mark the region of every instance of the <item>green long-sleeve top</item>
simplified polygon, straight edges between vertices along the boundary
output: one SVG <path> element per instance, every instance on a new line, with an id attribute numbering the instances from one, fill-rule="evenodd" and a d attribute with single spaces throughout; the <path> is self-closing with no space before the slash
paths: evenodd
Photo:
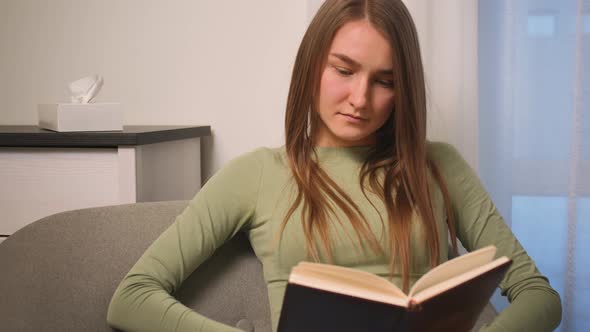
<path id="1" fill-rule="evenodd" d="M 128 331 L 187 331 L 218 332 L 239 330 L 207 318 L 181 304 L 172 295 L 186 278 L 218 248 L 241 230 L 246 231 L 254 251 L 262 264 L 269 297 L 273 330 L 277 328 L 282 302 L 291 268 L 306 258 L 304 233 L 300 221 L 300 209 L 296 211 L 286 228 L 282 239 L 276 248 L 275 236 L 292 202 L 296 188 L 288 166 L 284 147 L 272 149 L 261 148 L 243 155 L 229 162 L 205 184 L 175 221 L 146 251 L 121 282 L 110 303 L 107 319 L 110 325 Z M 435 161 L 447 183 L 455 214 L 457 237 L 468 251 L 492 244 L 498 248 L 497 255 L 512 258 L 513 263 L 500 284 L 503 295 L 507 296 L 510 303 L 485 331 L 549 331 L 555 329 L 561 319 L 561 305 L 558 293 L 554 291 L 517 240 L 495 207 L 476 175 L 456 150 L 448 143 L 428 142 L 428 155 Z M 369 147 L 318 147 L 318 163 L 329 175 L 357 204 L 376 234 L 383 231 L 380 217 L 361 191 L 358 178 L 359 170 L 368 152 Z M 351 224 L 334 222 L 330 225 L 334 264 L 361 269 L 387 278 L 389 271 L 389 258 L 363 253 L 349 238 L 355 238 Z M 449 243 L 442 194 L 432 176 L 428 178 L 439 235 L 440 259 L 446 262 Z M 411 236 L 411 251 L 414 268 L 410 274 L 410 286 L 429 270 L 428 255 L 421 240 L 419 223 L 414 221 Z M 369 197 L 386 222 L 387 211 L 381 201 L 367 191 Z M 401 275 L 394 275 L 392 282 L 401 287 Z M 344 218 L 344 214 L 337 210 L 337 217 Z"/>

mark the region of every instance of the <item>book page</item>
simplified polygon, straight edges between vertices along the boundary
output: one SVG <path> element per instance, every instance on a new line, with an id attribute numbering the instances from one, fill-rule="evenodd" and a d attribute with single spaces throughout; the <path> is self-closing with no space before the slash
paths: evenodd
<path id="1" fill-rule="evenodd" d="M 495 260 L 484 265 L 462 274 L 454 277 L 425 289 L 417 293 L 412 299 L 419 303 L 429 299 L 449 289 L 454 287 L 494 269 L 499 266 L 505 264 L 509 263 L 511 260 L 504 256 Z"/>
<path id="2" fill-rule="evenodd" d="M 483 265 L 492 261 L 496 252 L 496 246 L 488 246 L 457 257 L 437 266 L 425 274 L 414 284 L 409 293 L 409 297 L 411 298 L 421 291 L 439 283 Z"/>
<path id="3" fill-rule="evenodd" d="M 387 280 L 374 274 L 364 271 L 356 269 L 326 264 L 305 262 L 301 262 L 294 267 L 289 278 L 289 282 L 309 287 L 367 299 L 401 306 L 407 306 L 408 298 L 399 288 Z"/>

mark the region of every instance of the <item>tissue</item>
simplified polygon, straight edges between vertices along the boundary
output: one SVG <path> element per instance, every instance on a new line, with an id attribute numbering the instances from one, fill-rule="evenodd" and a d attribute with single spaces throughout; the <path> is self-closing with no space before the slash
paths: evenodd
<path id="1" fill-rule="evenodd" d="M 103 80 L 102 76 L 96 75 L 92 75 L 80 79 L 70 83 L 69 88 L 71 95 L 71 103 L 80 103 L 84 104 L 90 102 L 100 91 L 103 85 Z"/>

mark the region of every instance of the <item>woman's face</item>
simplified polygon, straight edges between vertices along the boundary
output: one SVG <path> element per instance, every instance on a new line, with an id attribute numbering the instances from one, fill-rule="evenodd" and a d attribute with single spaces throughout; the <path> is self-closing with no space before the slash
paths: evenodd
<path id="1" fill-rule="evenodd" d="M 394 100 L 392 57 L 392 50 L 386 39 L 365 20 L 360 20 L 347 23 L 338 30 L 330 47 L 326 63 L 321 76 L 318 112 L 321 120 L 316 135 L 318 146 L 353 146 L 374 144 L 376 140 L 376 132 L 388 119 L 392 111 Z"/>

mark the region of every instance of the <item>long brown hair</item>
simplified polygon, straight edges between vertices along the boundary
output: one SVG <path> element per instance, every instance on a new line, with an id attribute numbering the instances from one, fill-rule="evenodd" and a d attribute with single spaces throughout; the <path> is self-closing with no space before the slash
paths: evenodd
<path id="1" fill-rule="evenodd" d="M 393 52 L 395 99 L 391 115 L 385 124 L 376 132 L 377 142 L 371 149 L 360 171 L 360 186 L 369 203 L 365 188 L 366 181 L 370 191 L 380 197 L 387 209 L 389 230 L 388 247 L 384 250 L 390 254 L 390 273 L 393 274 L 399 257 L 404 291 L 409 288 L 409 270 L 411 265 L 410 238 L 412 215 L 416 213 L 425 231 L 424 247 L 428 249 L 431 268 L 439 264 L 439 232 L 437 228 L 427 180 L 428 169 L 434 175 L 443 195 L 453 249 L 456 253 L 455 230 L 448 190 L 437 167 L 427 156 L 426 145 L 426 98 L 424 76 L 416 28 L 406 7 L 400 0 L 327 0 L 321 7 L 307 29 L 298 51 L 293 70 L 287 104 L 285 122 L 287 160 L 298 190 L 294 200 L 283 221 L 279 234 L 281 237 L 288 221 L 298 207 L 303 203 L 301 220 L 306 241 L 307 255 L 319 262 L 319 251 L 313 240 L 314 235 L 319 235 L 329 261 L 332 261 L 332 248 L 329 237 L 329 216 L 335 214 L 331 202 L 342 211 L 350 221 L 360 243 L 365 239 L 376 254 L 380 254 L 384 251 L 358 206 L 327 174 L 318 164 L 315 152 L 315 134 L 320 120 L 317 114 L 317 103 L 320 79 L 331 43 L 337 31 L 346 23 L 357 20 L 366 20 L 389 41 Z"/>

